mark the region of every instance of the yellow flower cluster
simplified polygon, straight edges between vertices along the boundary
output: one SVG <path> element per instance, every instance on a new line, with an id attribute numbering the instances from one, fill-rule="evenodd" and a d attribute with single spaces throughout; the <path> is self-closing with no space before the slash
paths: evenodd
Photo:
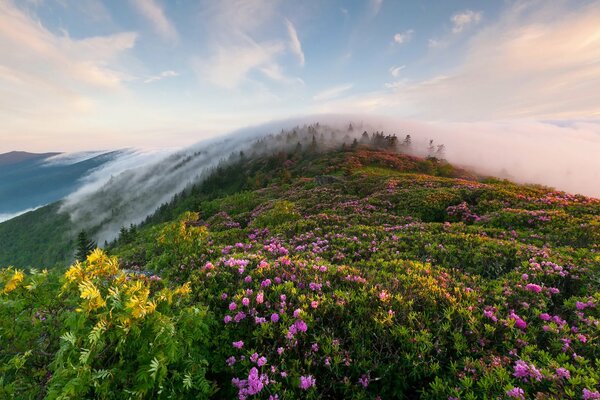
<path id="1" fill-rule="evenodd" d="M 22 271 L 16 270 L 15 270 L 11 278 L 8 280 L 3 289 L 3 294 L 7 294 L 11 292 L 17 288 L 19 284 L 23 281 L 24 277 L 24 273 Z"/>

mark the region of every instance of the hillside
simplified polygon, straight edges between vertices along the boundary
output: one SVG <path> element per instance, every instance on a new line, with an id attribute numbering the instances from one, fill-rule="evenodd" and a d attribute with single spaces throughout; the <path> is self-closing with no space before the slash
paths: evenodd
<path id="1" fill-rule="evenodd" d="M 372 138 L 324 147 L 315 143 L 254 155 L 240 154 L 162 206 L 142 224 L 126 230 L 103 251 L 97 250 L 83 263 L 47 272 L 4 269 L 0 276 L 0 397 L 31 398 L 181 398 L 358 399 L 599 398 L 600 371 L 600 279 L 600 201 L 540 187 L 480 177 L 434 158 L 420 158 L 391 151 L 399 146 Z M 54 221 L 54 234 L 59 235 L 64 222 Z"/>

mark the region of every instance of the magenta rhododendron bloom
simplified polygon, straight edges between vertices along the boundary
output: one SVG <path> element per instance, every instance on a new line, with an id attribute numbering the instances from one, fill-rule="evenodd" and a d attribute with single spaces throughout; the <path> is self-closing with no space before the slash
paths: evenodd
<path id="1" fill-rule="evenodd" d="M 240 341 L 233 342 L 232 344 L 234 348 L 240 349 L 244 346 L 244 342 L 240 340 Z"/>
<path id="2" fill-rule="evenodd" d="M 280 317 L 279 318 L 279 314 L 275 313 L 273 313 L 270 318 L 271 322 L 275 323 L 279 321 Z"/>
<path id="3" fill-rule="evenodd" d="M 515 363 L 513 376 L 521 379 L 525 382 L 529 382 L 530 380 L 541 381 L 543 377 L 540 371 L 532 364 L 530 364 L 522 360 L 519 360 Z"/>
<path id="4" fill-rule="evenodd" d="M 364 374 L 359 378 L 359 382 L 364 388 L 368 387 L 369 383 L 369 377 L 365 374 Z"/>
<path id="5" fill-rule="evenodd" d="M 525 394 L 524 390 L 518 387 L 515 387 L 515 388 L 508 390 L 506 393 L 507 396 L 514 399 L 525 400 Z"/>
<path id="6" fill-rule="evenodd" d="M 544 321 L 549 321 L 551 320 L 551 316 L 549 314 L 545 313 L 541 313 L 538 317 Z"/>
<path id="7" fill-rule="evenodd" d="M 561 378 L 568 379 L 570 378 L 570 371 L 569 371 L 566 369 L 561 367 L 556 369 L 556 375 Z"/>
<path id="8" fill-rule="evenodd" d="M 300 379 L 300 388 L 304 390 L 308 390 L 310 388 L 315 386 L 316 384 L 316 379 L 311 375 L 307 375 L 309 376 L 301 376 Z"/>
<path id="9" fill-rule="evenodd" d="M 526 285 L 526 289 L 529 291 L 536 293 L 540 293 L 542 291 L 542 287 L 536 284 L 530 283 Z"/>
<path id="10" fill-rule="evenodd" d="M 600 399 L 600 392 L 596 391 L 592 391 L 586 388 L 582 390 L 582 399 L 585 400 L 596 400 Z"/>
<path id="11" fill-rule="evenodd" d="M 297 320 L 294 325 L 299 332 L 306 332 L 307 330 L 307 324 L 302 320 Z"/>

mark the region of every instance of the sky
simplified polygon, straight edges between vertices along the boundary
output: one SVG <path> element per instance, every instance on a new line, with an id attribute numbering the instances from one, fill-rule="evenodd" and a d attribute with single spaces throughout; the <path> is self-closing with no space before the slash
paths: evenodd
<path id="1" fill-rule="evenodd" d="M 129 147 L 170 148 L 182 146 L 248 125 L 297 116 L 333 113 L 381 115 L 450 126 L 481 127 L 481 123 L 527 127 L 549 124 L 573 129 L 583 125 L 596 142 L 600 135 L 600 0 L 497 0 L 423 0 L 419 1 L 357 0 L 281 1 L 277 0 L 0 0 L 0 153 L 13 150 L 42 151 L 78 151 Z"/>

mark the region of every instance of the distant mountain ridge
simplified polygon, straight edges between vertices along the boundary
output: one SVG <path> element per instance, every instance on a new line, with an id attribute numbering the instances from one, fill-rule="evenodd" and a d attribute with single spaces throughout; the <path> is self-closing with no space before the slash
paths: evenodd
<path id="1" fill-rule="evenodd" d="M 17 164 L 23 162 L 34 160 L 43 160 L 55 156 L 63 154 L 59 152 L 37 153 L 33 153 L 22 151 L 12 151 L 10 152 L 0 154 L 0 167 Z"/>
<path id="2" fill-rule="evenodd" d="M 11 215 L 60 200 L 78 188 L 81 184 L 81 179 L 93 170 L 114 159 L 119 155 L 120 151 L 110 151 L 75 162 L 47 162 L 55 157 L 64 153 L 55 152 L 42 154 L 17 151 L 0 154 L 0 215 Z"/>

